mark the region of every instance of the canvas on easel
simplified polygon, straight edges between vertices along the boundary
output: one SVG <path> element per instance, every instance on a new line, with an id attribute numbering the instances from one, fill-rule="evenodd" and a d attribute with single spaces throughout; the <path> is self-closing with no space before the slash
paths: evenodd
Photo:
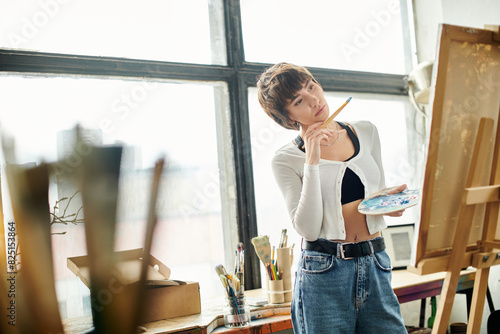
<path id="1" fill-rule="evenodd" d="M 487 254 L 500 245 L 497 227 L 498 209 L 498 187 L 500 175 L 497 170 L 500 139 L 496 139 L 500 107 L 500 48 L 498 27 L 488 30 L 442 25 L 440 29 L 439 49 L 433 75 L 434 90 L 432 118 L 422 198 L 421 220 L 418 229 L 418 237 L 412 263 L 413 270 L 422 275 L 446 270 L 447 275 L 443 286 L 438 317 L 433 333 L 445 333 L 461 268 L 473 265 L 479 268 L 478 256 L 482 251 Z M 480 292 L 485 291 L 484 274 L 488 272 L 480 269 L 475 282 L 482 281 L 481 286 L 475 286 L 473 308 L 482 308 Z M 468 329 L 469 333 L 477 326 L 477 322 Z M 478 317 L 472 309 L 473 317 Z M 490 261 L 489 266 L 496 264 Z"/>

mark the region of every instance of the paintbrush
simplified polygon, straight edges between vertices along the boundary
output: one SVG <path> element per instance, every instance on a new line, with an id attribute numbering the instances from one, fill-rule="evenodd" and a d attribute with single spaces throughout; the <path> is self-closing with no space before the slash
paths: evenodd
<path id="1" fill-rule="evenodd" d="M 251 239 L 251 241 L 259 258 L 264 264 L 265 265 L 269 263 L 271 263 L 271 247 L 269 241 L 269 237 L 267 236 L 259 236 Z"/>
<path id="2" fill-rule="evenodd" d="M 229 297 L 230 295 L 227 279 L 227 277 L 223 275 L 219 275 L 220 280 L 222 284 L 225 289 L 226 295 L 226 297 Z"/>
<path id="3" fill-rule="evenodd" d="M 234 300 L 238 314 L 240 314 L 240 312 L 237 301 L 236 296 L 235 289 L 234 285 L 232 281 L 232 277 L 228 274 L 224 266 L 220 264 L 215 267 L 215 269 L 217 274 L 218 274 L 221 281 L 223 285 L 227 290 L 226 291 L 228 295 L 226 296 L 230 298 L 232 297 Z"/>
<path id="4" fill-rule="evenodd" d="M 227 274 L 227 272 L 225 268 L 222 264 L 220 264 L 216 266 L 215 269 L 218 275 L 222 275 L 226 276 Z"/>
<path id="5" fill-rule="evenodd" d="M 233 296 L 237 295 L 235 293 L 236 290 L 233 283 L 233 277 L 227 273 L 227 272 L 224 266 L 220 264 L 215 267 L 216 272 L 219 276 L 220 277 L 222 276 L 226 278 L 227 286 L 229 290 L 230 294 L 232 294 Z"/>
<path id="6" fill-rule="evenodd" d="M 285 241 L 286 237 L 287 229 L 282 229 L 281 235 L 280 237 L 279 248 L 283 248 L 284 246 Z"/>
<path id="7" fill-rule="evenodd" d="M 353 97 L 349 97 L 337 110 L 337 111 L 332 114 L 320 127 L 321 128 L 326 128 L 328 125 L 340 112 L 350 101 L 352 98 Z"/>
<path id="8" fill-rule="evenodd" d="M 236 288 L 236 279 L 238 279 L 239 283 L 239 288 L 237 288 L 237 290 L 238 294 L 242 294 L 244 290 L 244 247 L 243 243 L 240 242 L 237 247 L 235 261 L 234 273 L 235 285 Z"/>
<path id="9" fill-rule="evenodd" d="M 238 277 L 237 276 L 233 276 L 232 279 L 234 282 L 234 287 L 235 289 L 238 293 L 239 296 L 240 292 L 241 283 Z"/>

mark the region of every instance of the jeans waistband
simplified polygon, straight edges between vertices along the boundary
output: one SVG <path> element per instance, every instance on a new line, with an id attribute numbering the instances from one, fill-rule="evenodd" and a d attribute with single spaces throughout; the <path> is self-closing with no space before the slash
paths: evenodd
<path id="1" fill-rule="evenodd" d="M 381 251 L 385 249 L 385 243 L 383 237 L 377 237 L 377 238 L 356 243 L 346 243 L 336 242 L 325 239 L 318 239 L 312 242 L 304 240 L 302 246 L 303 249 L 325 253 L 346 259 L 365 256 Z"/>

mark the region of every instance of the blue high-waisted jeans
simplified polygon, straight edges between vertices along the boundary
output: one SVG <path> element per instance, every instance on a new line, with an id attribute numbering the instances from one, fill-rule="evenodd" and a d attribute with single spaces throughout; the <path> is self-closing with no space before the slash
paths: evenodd
<path id="1" fill-rule="evenodd" d="M 389 257 L 385 250 L 369 255 L 346 260 L 329 254 L 307 250 L 302 250 L 297 269 L 291 311 L 293 326 L 295 334 L 339 334 L 343 333 L 350 334 L 388 333 L 392 334 L 407 333 L 401 314 L 399 304 L 391 286 L 392 270 Z"/>

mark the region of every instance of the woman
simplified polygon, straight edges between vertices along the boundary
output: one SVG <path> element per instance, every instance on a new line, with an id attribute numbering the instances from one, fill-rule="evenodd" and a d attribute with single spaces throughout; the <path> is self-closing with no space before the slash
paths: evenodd
<path id="1" fill-rule="evenodd" d="M 276 152 L 272 162 L 272 166 L 276 181 L 285 199 L 294 229 L 303 239 L 292 301 L 292 320 L 295 333 L 319 334 L 324 333 L 407 333 L 401 316 L 399 304 L 391 286 L 391 266 L 380 231 L 387 226 L 382 216 L 363 216 L 357 209 L 359 203 L 368 195 L 385 188 L 385 182 L 381 159 L 380 143 L 376 127 L 368 121 L 345 123 L 333 121 L 325 128 L 320 127 L 329 116 L 330 112 L 322 87 L 306 68 L 286 63 L 279 63 L 266 70 L 260 77 L 257 84 L 259 101 L 265 112 L 279 124 L 287 129 L 300 130 L 299 136 Z M 391 192 L 396 193 L 404 190 L 407 185 L 401 185 Z M 397 216 L 403 215 L 401 211 L 390 215 Z"/>

